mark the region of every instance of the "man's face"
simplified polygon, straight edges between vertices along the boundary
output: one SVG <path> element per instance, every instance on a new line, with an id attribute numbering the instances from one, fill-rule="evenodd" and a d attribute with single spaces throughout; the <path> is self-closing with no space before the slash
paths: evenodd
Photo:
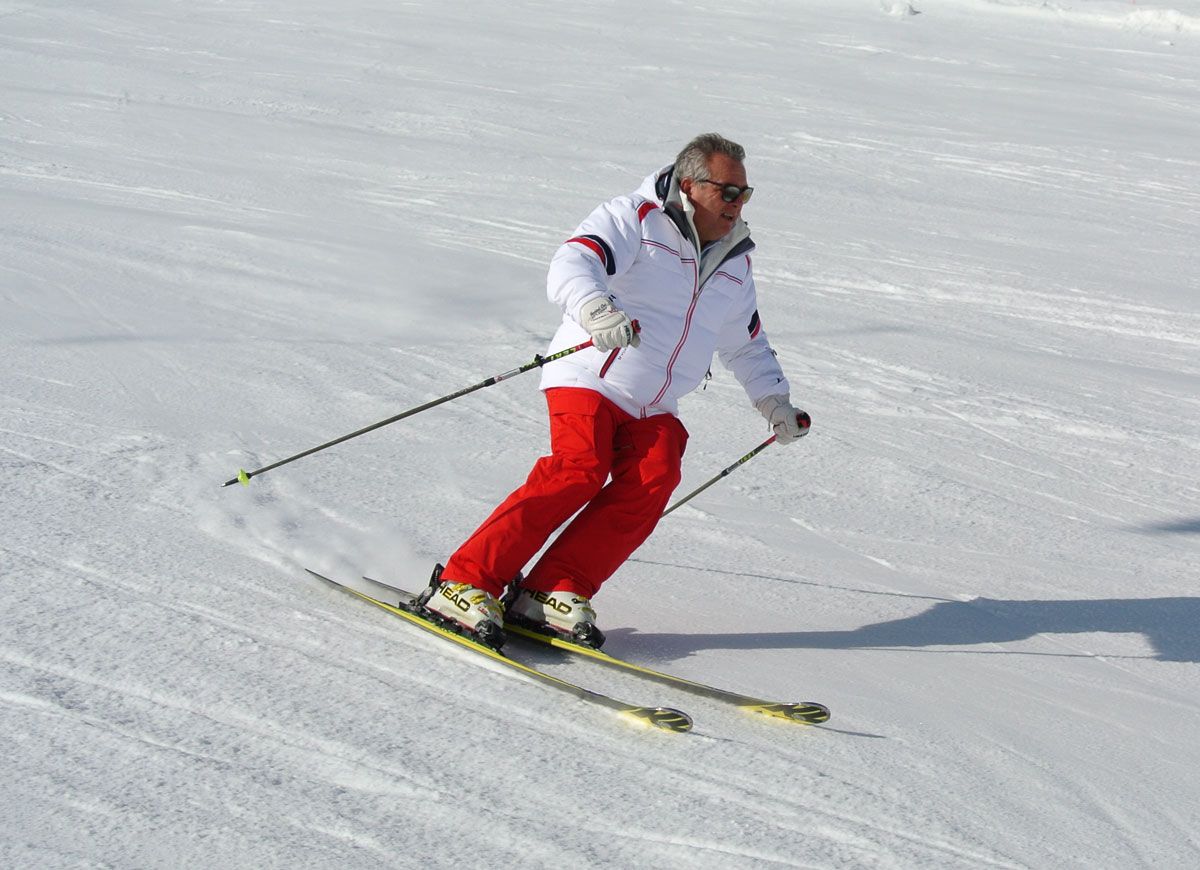
<path id="1" fill-rule="evenodd" d="M 708 183 L 685 177 L 679 187 L 695 208 L 693 219 L 702 245 L 718 240 L 728 234 L 739 217 L 744 204 L 740 198 L 729 204 L 722 199 L 722 185 L 732 184 L 744 188 L 747 184 L 747 176 L 743 164 L 724 154 L 714 154 L 707 160 L 708 180 L 719 184 Z"/>

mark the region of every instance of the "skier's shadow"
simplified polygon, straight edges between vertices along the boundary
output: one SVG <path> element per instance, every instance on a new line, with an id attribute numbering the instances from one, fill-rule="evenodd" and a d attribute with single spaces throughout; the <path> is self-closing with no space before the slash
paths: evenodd
<path id="1" fill-rule="evenodd" d="M 1146 532 L 1153 533 L 1200 534 L 1200 517 L 1192 517 L 1163 521 L 1145 526 L 1142 530 Z"/>
<path id="2" fill-rule="evenodd" d="M 961 648 L 1025 640 L 1037 635 L 1065 635 L 1107 633 L 1136 633 L 1144 636 L 1153 649 L 1152 659 L 1174 662 L 1200 662 L 1200 597 L 1174 597 L 1141 599 L 1011 601 L 980 598 L 965 602 L 942 601 L 913 616 L 863 626 L 854 630 L 688 634 L 648 633 L 617 629 L 610 633 L 621 638 L 620 646 L 626 651 L 672 659 L 709 649 L 885 649 L 939 647 L 957 648 L 937 652 L 982 652 L 992 654 L 1032 654 L 1074 656 L 1105 655 L 1102 646 L 1087 640 L 1086 651 L 1053 653 L 1012 650 L 965 650 Z"/>

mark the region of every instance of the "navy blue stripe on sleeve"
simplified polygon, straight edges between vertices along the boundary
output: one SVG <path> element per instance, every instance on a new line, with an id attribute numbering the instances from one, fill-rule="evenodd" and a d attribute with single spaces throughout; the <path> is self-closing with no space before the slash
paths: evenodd
<path id="1" fill-rule="evenodd" d="M 593 242 L 600 247 L 603 253 L 602 257 L 607 275 L 611 276 L 615 275 L 616 269 L 615 258 L 612 250 L 610 246 L 603 238 L 598 235 L 592 234 L 587 234 L 576 238 L 586 239 Z"/>

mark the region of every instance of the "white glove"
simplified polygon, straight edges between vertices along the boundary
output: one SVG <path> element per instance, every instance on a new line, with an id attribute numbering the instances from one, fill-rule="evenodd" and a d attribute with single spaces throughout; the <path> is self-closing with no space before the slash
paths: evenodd
<path id="1" fill-rule="evenodd" d="M 811 426 L 811 419 L 807 413 L 792 406 L 789 395 L 773 395 L 764 398 L 755 403 L 756 407 L 769 422 L 776 437 L 777 444 L 790 444 L 807 434 Z"/>
<path id="2" fill-rule="evenodd" d="M 628 346 L 637 347 L 640 343 L 640 339 L 631 320 L 624 311 L 616 307 L 611 297 L 605 296 L 596 296 L 586 301 L 580 308 L 578 320 L 591 336 L 595 349 L 604 352 Z"/>

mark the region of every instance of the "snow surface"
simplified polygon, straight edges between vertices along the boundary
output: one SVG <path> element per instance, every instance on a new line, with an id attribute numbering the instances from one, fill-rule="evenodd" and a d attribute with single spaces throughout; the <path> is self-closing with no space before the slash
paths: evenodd
<path id="1" fill-rule="evenodd" d="M 314 0 L 0 0 L 0 562 L 4 599 L 0 628 L 0 865 L 7 867 L 338 867 L 521 866 L 1189 868 L 1200 863 L 1200 256 L 1200 2 L 626 2 Z M 541 289 L 551 252 L 595 203 L 633 187 L 692 135 L 713 128 L 748 146 L 762 312 L 814 432 L 795 447 L 770 449 L 669 518 L 597 599 L 613 652 L 697 679 L 783 700 L 821 699 L 835 712 L 828 727 L 801 729 L 535 652 L 548 669 L 636 702 L 679 705 L 697 720 L 691 736 L 647 732 L 516 676 L 490 670 L 302 573 L 306 565 L 349 579 L 365 571 L 416 587 L 520 478 L 546 443 L 535 374 L 512 380 L 229 489 L 223 480 L 526 362 L 542 350 L 557 320 Z M 720 370 L 682 409 L 691 433 L 683 494 L 766 437 L 732 377 Z"/>

